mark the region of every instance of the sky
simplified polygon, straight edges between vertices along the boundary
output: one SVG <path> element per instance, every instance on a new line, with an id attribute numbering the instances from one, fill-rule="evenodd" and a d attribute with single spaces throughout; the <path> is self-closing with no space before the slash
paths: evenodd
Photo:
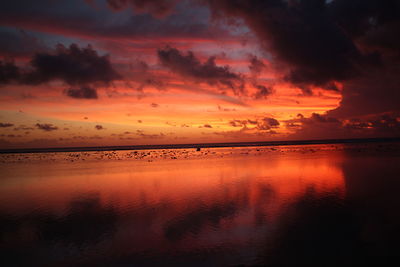
<path id="1" fill-rule="evenodd" d="M 164 144 L 261 141 L 386 137 L 399 137 L 400 131 L 400 0 L 107 0 L 4 0 L 0 5 L 0 148 L 19 148 Z"/>

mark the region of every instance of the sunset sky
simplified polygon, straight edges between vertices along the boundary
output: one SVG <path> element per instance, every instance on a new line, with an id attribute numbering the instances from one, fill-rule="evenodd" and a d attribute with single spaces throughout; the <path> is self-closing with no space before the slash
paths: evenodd
<path id="1" fill-rule="evenodd" d="M 13 148 L 193 143 L 377 137 L 400 137 L 400 1 L 394 0 L 234 0 L 63 0 L 8 0 L 0 2 L 0 148 Z"/>

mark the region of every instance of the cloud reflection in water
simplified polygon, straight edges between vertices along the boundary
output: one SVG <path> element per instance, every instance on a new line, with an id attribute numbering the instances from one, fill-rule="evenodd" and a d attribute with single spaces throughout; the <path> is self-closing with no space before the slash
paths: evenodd
<path id="1" fill-rule="evenodd" d="M 394 249 L 398 237 L 397 228 L 400 223 L 397 213 L 399 206 L 398 155 L 379 155 L 331 150 L 324 150 L 324 146 L 315 146 L 312 153 L 286 152 L 253 156 L 236 156 L 214 159 L 163 160 L 157 163 L 125 161 L 98 161 L 69 164 L 62 163 L 43 166 L 37 163 L 8 165 L 0 187 L 0 241 L 2 260 L 12 264 L 67 265 L 113 265 L 146 264 L 201 265 L 262 264 L 277 266 L 290 264 L 327 265 L 335 266 L 350 263 L 384 263 L 395 256 Z"/>

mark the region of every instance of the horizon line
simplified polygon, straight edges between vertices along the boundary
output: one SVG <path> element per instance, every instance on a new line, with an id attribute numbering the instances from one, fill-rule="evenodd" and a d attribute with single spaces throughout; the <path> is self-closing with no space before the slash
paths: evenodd
<path id="1" fill-rule="evenodd" d="M 270 146 L 306 145 L 321 144 L 336 144 L 359 143 L 391 142 L 400 142 L 400 137 L 393 137 L 391 138 L 363 138 L 341 139 L 324 139 L 302 140 L 278 141 L 267 141 L 245 142 L 235 142 L 213 143 L 202 143 L 180 144 L 169 144 L 147 145 L 137 145 L 115 146 L 103 146 L 81 147 L 64 147 L 42 148 L 22 148 L 0 149 L 0 154 L 27 153 L 41 153 L 64 152 L 79 152 L 102 151 L 125 150 L 147 150 L 152 149 L 156 150 L 165 149 L 186 149 L 191 148 L 195 149 L 202 148 L 236 147 L 247 147 Z"/>

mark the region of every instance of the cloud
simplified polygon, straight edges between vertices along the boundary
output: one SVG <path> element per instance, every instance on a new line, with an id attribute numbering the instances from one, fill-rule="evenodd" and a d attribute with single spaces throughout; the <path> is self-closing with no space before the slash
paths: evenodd
<path id="1" fill-rule="evenodd" d="M 10 123 L 4 123 L 0 122 L 0 128 L 5 128 L 14 126 L 14 124 Z"/>
<path id="2" fill-rule="evenodd" d="M 280 73 L 283 81 L 288 82 L 302 90 L 304 94 L 312 94 L 315 87 L 321 87 L 327 90 L 341 91 L 343 97 L 339 107 L 330 113 L 333 117 L 350 118 L 354 116 L 364 116 L 373 113 L 377 114 L 399 110 L 398 100 L 400 96 L 398 88 L 400 80 L 400 56 L 398 48 L 400 44 L 400 6 L 396 0 L 381 1 L 377 0 L 354 1 L 342 0 L 327 1 L 323 0 L 296 0 L 292 1 L 280 0 L 267 1 L 259 0 L 250 1 L 242 0 L 233 1 L 227 0 L 204 0 L 212 10 L 214 18 L 225 20 L 227 17 L 242 20 L 258 38 L 272 65 Z M 340 90 L 336 82 L 341 83 Z"/>
<path id="3" fill-rule="evenodd" d="M 17 131 L 21 131 L 34 130 L 34 129 L 33 127 L 29 127 L 25 125 L 21 125 L 18 127 L 16 127 L 12 130 Z"/>
<path id="4" fill-rule="evenodd" d="M 332 80 L 343 80 L 353 76 L 355 69 L 355 62 L 360 61 L 363 56 L 347 36 L 335 23 L 331 18 L 327 4 L 323 0 L 309 1 L 260 1 L 250 1 L 240 0 L 236 1 L 222 0 L 210 0 L 208 3 L 216 16 L 222 16 L 226 15 L 241 18 L 260 40 L 266 50 L 273 53 L 274 59 L 287 66 L 289 70 L 284 78 L 296 84 L 305 84 L 324 85 Z"/>
<path id="5" fill-rule="evenodd" d="M 167 0 L 135 1 L 124 0 L 110 1 L 108 6 L 115 11 L 133 7 L 135 15 L 128 12 L 113 12 L 101 1 L 92 1 L 95 5 L 88 5 L 81 0 L 67 1 L 58 1 L 45 4 L 41 3 L 32 4 L 31 0 L 20 0 L 12 2 L 0 2 L 0 24 L 11 27 L 27 29 L 37 32 L 43 32 L 75 38 L 87 38 L 99 40 L 119 39 L 124 41 L 131 38 L 138 40 L 144 40 L 148 44 L 149 37 L 154 38 L 180 39 L 185 38 L 203 38 L 228 37 L 229 33 L 226 28 L 208 24 L 209 12 L 206 7 L 195 5 L 189 1 L 180 1 L 176 7 L 176 12 L 171 12 L 173 7 L 162 10 L 160 2 L 171 3 L 176 2 Z M 140 9 L 132 5 L 133 2 L 143 2 L 144 7 Z M 129 47 L 134 47 L 138 45 L 130 43 Z M 113 9 L 110 3 L 116 3 Z"/>
<path id="6" fill-rule="evenodd" d="M 383 115 L 373 116 L 366 118 L 362 119 L 358 118 L 343 121 L 343 128 L 363 134 L 368 133 L 370 134 L 371 132 L 375 135 L 382 134 L 385 136 L 396 136 L 396 137 L 400 135 L 400 114 L 398 117 L 394 114 L 381 114 Z"/>
<path id="7" fill-rule="evenodd" d="M 243 93 L 244 87 L 244 82 L 242 77 L 238 74 L 231 72 L 229 66 L 217 66 L 215 62 L 215 57 L 209 57 L 206 62 L 202 63 L 196 57 L 192 51 L 188 51 L 186 55 L 177 49 L 170 47 L 166 47 L 158 50 L 158 57 L 161 63 L 161 64 L 182 77 L 190 79 L 196 82 L 204 82 L 211 85 L 215 85 L 222 89 L 230 89 L 237 95 Z"/>
<path id="8" fill-rule="evenodd" d="M 246 120 L 231 120 L 230 122 L 229 120 L 229 125 L 233 127 L 245 127 L 247 125 L 248 121 Z"/>
<path id="9" fill-rule="evenodd" d="M 95 127 L 94 128 L 98 130 L 102 130 L 105 128 L 101 125 L 95 125 Z"/>
<path id="10" fill-rule="evenodd" d="M 301 119 L 306 123 L 311 123 L 315 122 L 322 123 L 338 123 L 339 121 L 338 119 L 333 117 L 329 117 L 325 115 L 321 115 L 317 113 L 312 113 L 311 117 L 308 119 Z"/>
<path id="11" fill-rule="evenodd" d="M 146 87 L 154 87 L 160 90 L 161 90 L 165 89 L 164 84 L 164 83 L 151 72 L 150 69 L 149 65 L 144 61 L 140 60 L 136 60 L 133 64 L 130 65 L 129 77 L 130 79 L 138 84 L 136 88 L 139 92 L 143 92 Z"/>
<path id="12" fill-rule="evenodd" d="M 249 69 L 252 74 L 258 76 L 266 67 L 265 63 L 260 59 L 256 56 L 252 55 L 250 57 L 250 62 Z"/>
<path id="13" fill-rule="evenodd" d="M 267 87 L 263 85 L 255 85 L 255 87 L 257 90 L 254 95 L 254 98 L 257 99 L 265 99 L 269 97 L 273 92 L 273 91 L 272 87 Z"/>
<path id="14" fill-rule="evenodd" d="M 21 57 L 30 56 L 34 53 L 36 53 L 39 51 L 45 51 L 49 48 L 41 41 L 37 38 L 31 34 L 23 30 L 5 30 L 2 28 L 0 28 L 0 56 L 15 57 Z"/>
<path id="15" fill-rule="evenodd" d="M 244 130 L 256 130 L 263 131 L 270 130 L 274 128 L 278 128 L 280 125 L 279 121 L 273 118 L 269 117 L 263 117 L 265 118 L 251 120 L 253 119 L 239 120 L 233 120 L 229 121 L 229 125 L 233 127 L 241 127 L 243 131 Z M 254 127 L 248 127 L 248 125 L 252 126 Z"/>
<path id="16" fill-rule="evenodd" d="M 51 124 L 41 124 L 37 123 L 35 126 L 39 129 L 45 131 L 51 131 L 58 130 L 58 127 L 54 126 Z"/>
<path id="17" fill-rule="evenodd" d="M 206 128 L 214 128 L 209 124 L 204 124 L 203 127 Z"/>
<path id="18" fill-rule="evenodd" d="M 101 56 L 89 45 L 85 48 L 81 48 L 75 44 L 71 44 L 69 47 L 59 44 L 53 52 L 36 53 L 31 59 L 29 68 L 20 68 L 11 61 L 6 62 L 0 61 L 0 84 L 6 84 L 14 82 L 20 84 L 37 85 L 49 82 L 55 80 L 60 80 L 71 86 L 77 86 L 80 88 L 70 88 L 64 90 L 64 94 L 70 97 L 80 99 L 98 99 L 97 90 L 91 86 L 100 84 L 109 86 L 112 81 L 123 78 L 114 69 L 111 64 L 108 55 Z"/>
<path id="19" fill-rule="evenodd" d="M 3 84 L 7 84 L 11 82 L 14 82 L 18 80 L 20 76 L 20 72 L 18 67 L 11 61 L 6 62 L 0 61 L 0 85 Z"/>
<path id="20" fill-rule="evenodd" d="M 273 128 L 278 128 L 280 124 L 279 121 L 273 118 L 269 117 L 265 117 L 257 122 L 257 128 L 260 130 L 271 130 Z"/>
<path id="21" fill-rule="evenodd" d="M 400 92 L 399 88 L 400 80 L 400 62 L 390 57 L 384 67 L 380 68 L 371 68 L 365 69 L 365 75 L 356 78 L 343 84 L 342 100 L 338 108 L 329 112 L 329 115 L 341 118 L 349 118 L 357 116 L 363 116 L 371 114 L 376 114 L 399 111 L 400 105 L 399 107 Z"/>
<path id="22" fill-rule="evenodd" d="M 71 88 L 64 90 L 64 94 L 72 98 L 83 99 L 97 99 L 98 97 L 96 89 L 86 86 L 87 87 L 82 87 L 75 89 L 76 88 Z"/>
<path id="23" fill-rule="evenodd" d="M 140 13 L 149 13 L 157 17 L 163 17 L 171 13 L 177 1 L 178 0 L 150 0 L 152 1 L 144 0 L 107 0 L 108 5 L 115 10 L 120 10 L 125 9 L 129 7 L 133 8 L 135 12 Z"/>
<path id="24" fill-rule="evenodd" d="M 149 134 L 143 133 L 145 132 L 141 130 L 137 130 L 136 132 L 136 136 L 137 135 L 143 138 L 148 139 L 162 139 L 166 137 L 167 136 L 163 133 L 155 134 Z"/>
<path id="25" fill-rule="evenodd" d="M 113 81 L 122 78 L 113 68 L 107 55 L 103 56 L 99 56 L 95 50 L 90 45 L 85 48 L 81 48 L 75 44 L 71 44 L 68 49 L 65 45 L 58 44 L 54 53 L 38 53 L 33 56 L 30 63 L 29 70 L 23 71 L 11 61 L 6 62 L 0 61 L 0 83 L 9 83 L 14 81 L 22 84 L 37 85 L 55 80 L 60 80 L 71 86 L 92 84 L 97 83 L 108 85 Z"/>
<path id="26" fill-rule="evenodd" d="M 229 108 L 225 108 L 219 105 L 217 106 L 219 111 L 228 112 L 236 111 L 236 109 L 232 108 L 234 109 Z"/>
<path id="27" fill-rule="evenodd" d="M 296 139 L 319 139 L 336 138 L 385 137 L 396 137 L 400 135 L 400 113 L 394 113 L 374 114 L 360 117 L 346 118 L 335 118 L 328 114 L 320 114 L 314 113 L 309 117 L 305 117 L 301 114 L 298 114 L 297 118 L 284 121 L 287 129 L 294 131 L 290 137 Z"/>
<path id="28" fill-rule="evenodd" d="M 85 48 L 81 48 L 75 44 L 71 44 L 68 48 L 63 45 L 57 45 L 55 53 L 39 53 L 34 56 L 30 63 L 33 69 L 33 71 L 27 73 L 25 79 L 25 83 L 32 84 L 39 84 L 55 80 L 60 80 L 72 86 L 79 85 L 84 85 L 94 83 L 102 83 L 108 85 L 113 81 L 122 78 L 113 68 L 107 55 L 103 56 L 99 56 L 97 52 L 90 45 Z"/>
<path id="29" fill-rule="evenodd" d="M 272 87 L 273 86 L 267 86 L 260 84 L 259 83 L 258 78 L 259 76 L 267 67 L 263 60 L 259 59 L 257 56 L 251 55 L 250 56 L 250 62 L 249 67 L 248 65 L 251 74 L 250 75 L 251 82 L 255 90 L 256 90 L 252 97 L 255 99 L 265 99 L 269 97 L 274 91 Z"/>
<path id="30" fill-rule="evenodd" d="M 321 114 L 316 113 L 312 113 L 310 117 L 306 117 L 302 114 L 299 113 L 295 119 L 286 120 L 285 123 L 291 127 L 296 127 L 300 125 L 306 125 L 324 123 L 333 123 L 337 124 L 338 122 L 340 125 L 341 121 L 339 119 L 329 116 L 326 114 L 321 115 Z"/>

